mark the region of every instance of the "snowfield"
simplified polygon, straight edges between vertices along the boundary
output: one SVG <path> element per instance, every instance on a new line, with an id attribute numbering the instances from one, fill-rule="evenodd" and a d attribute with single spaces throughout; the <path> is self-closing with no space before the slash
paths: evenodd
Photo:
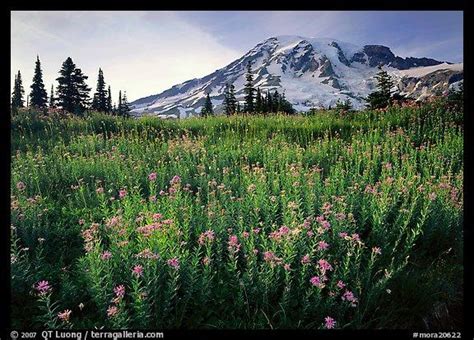
<path id="1" fill-rule="evenodd" d="M 407 78 L 420 78 L 440 70 L 462 73 L 463 63 L 451 64 L 426 58 L 397 58 L 387 47 L 375 45 L 360 46 L 330 38 L 307 38 L 299 36 L 280 36 L 270 38 L 257 45 L 239 59 L 205 77 L 184 82 L 154 96 L 131 103 L 134 115 L 176 114 L 180 119 L 199 114 L 203 106 L 206 94 L 209 93 L 216 113 L 223 113 L 224 88 L 228 82 L 234 84 L 237 101 L 243 101 L 246 67 L 247 63 L 251 62 L 254 75 L 254 86 L 259 87 L 262 92 L 277 90 L 284 94 L 297 110 L 304 111 L 314 108 L 334 106 L 338 100 L 350 100 L 357 110 L 365 106 L 364 98 L 375 89 L 374 77 L 378 70 L 374 63 L 378 60 L 390 60 L 383 64 L 384 68 L 397 82 Z M 399 69 L 394 57 L 413 66 L 427 62 L 434 65 Z M 431 95 L 430 88 L 422 90 L 423 97 Z M 425 85 L 421 80 L 416 90 Z"/>

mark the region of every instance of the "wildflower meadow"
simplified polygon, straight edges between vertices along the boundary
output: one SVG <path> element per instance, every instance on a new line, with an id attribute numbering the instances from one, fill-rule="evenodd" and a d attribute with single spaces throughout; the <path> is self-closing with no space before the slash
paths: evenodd
<path id="1" fill-rule="evenodd" d="M 339 112 L 323 110 L 312 115 L 232 116 L 170 120 L 121 118 L 91 113 L 84 117 L 61 117 L 24 110 L 12 116 L 11 171 L 11 260 L 12 326 L 16 328 L 39 328 L 82 329 L 87 328 L 238 329 L 404 329 L 408 328 L 453 329 L 462 325 L 463 163 L 463 113 L 435 101 L 418 107 L 392 107 L 384 111 Z"/>

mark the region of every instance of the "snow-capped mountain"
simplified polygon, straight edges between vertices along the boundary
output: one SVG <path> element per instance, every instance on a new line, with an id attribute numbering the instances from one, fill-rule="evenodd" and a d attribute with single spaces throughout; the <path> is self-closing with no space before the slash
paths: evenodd
<path id="1" fill-rule="evenodd" d="M 333 106 L 338 100 L 350 99 L 355 108 L 362 108 L 365 103 L 363 99 L 375 88 L 374 76 L 378 71 L 378 65 L 383 65 L 385 70 L 391 74 L 400 91 L 417 99 L 448 90 L 449 85 L 463 79 L 463 65 L 443 62 L 428 58 L 403 58 L 394 55 L 388 47 L 377 45 L 358 46 L 333 39 L 317 38 L 306 38 L 298 36 L 279 36 L 270 38 L 257 45 L 243 56 L 226 66 L 200 79 L 193 79 L 174 86 L 159 94 L 139 99 L 131 103 L 135 115 L 157 114 L 164 115 L 174 114 L 182 118 L 199 114 L 203 106 L 206 94 L 209 93 L 216 112 L 222 112 L 223 106 L 224 90 L 226 83 L 234 83 L 237 100 L 243 101 L 246 67 L 247 63 L 251 61 L 254 78 L 254 87 L 259 87 L 262 92 L 277 90 L 283 92 L 296 109 L 302 111 L 312 108 Z"/>

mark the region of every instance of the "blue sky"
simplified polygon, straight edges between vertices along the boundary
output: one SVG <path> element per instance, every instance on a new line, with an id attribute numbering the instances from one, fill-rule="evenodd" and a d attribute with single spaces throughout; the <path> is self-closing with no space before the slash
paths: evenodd
<path id="1" fill-rule="evenodd" d="M 28 94 L 33 73 L 35 57 L 39 54 L 42 64 L 45 82 L 48 92 L 56 77 L 62 63 L 69 55 L 89 77 L 89 85 L 95 89 L 98 68 L 102 66 L 106 82 L 111 85 L 115 98 L 119 89 L 126 90 L 130 100 L 158 93 L 178 83 L 208 74 L 230 63 L 263 40 L 275 35 L 297 35 L 309 37 L 328 37 L 360 45 L 369 44 L 382 44 L 390 47 L 395 54 L 402 56 L 427 57 L 454 62 L 463 62 L 463 13 L 451 11 L 343 11 L 218 11 L 104 12 L 76 11 L 72 12 L 11 12 L 11 36 L 12 86 L 14 73 L 21 69 L 25 90 Z"/>

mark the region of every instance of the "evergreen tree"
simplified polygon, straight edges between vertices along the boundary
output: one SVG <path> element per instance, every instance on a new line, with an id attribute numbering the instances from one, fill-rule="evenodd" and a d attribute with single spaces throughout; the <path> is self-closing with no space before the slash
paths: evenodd
<path id="1" fill-rule="evenodd" d="M 230 105 L 230 87 L 229 83 L 226 83 L 224 91 L 224 111 L 226 114 L 227 115 L 231 115 L 232 113 Z"/>
<path id="2" fill-rule="evenodd" d="M 60 107 L 66 111 L 80 114 L 86 109 L 89 103 L 89 93 L 90 89 L 85 82 L 88 77 L 84 75 L 80 69 L 77 67 L 69 56 L 62 65 L 60 72 L 59 70 L 60 76 L 56 80 L 58 81 L 57 94 L 57 100 Z"/>
<path id="3" fill-rule="evenodd" d="M 31 87 L 31 95 L 30 93 L 31 101 L 31 106 L 38 108 L 46 108 L 47 104 L 47 93 L 44 86 L 42 75 L 41 65 L 40 63 L 39 56 L 37 56 L 37 61 L 36 59 L 34 74 Z"/>
<path id="4" fill-rule="evenodd" d="M 337 100 L 335 108 L 337 111 L 349 111 L 353 110 L 352 104 L 350 100 L 348 99 L 344 101 Z"/>
<path id="5" fill-rule="evenodd" d="M 224 93 L 224 108 L 225 112 L 227 115 L 231 115 L 235 113 L 236 111 L 236 101 L 235 94 L 234 92 L 235 88 L 233 84 L 226 84 L 225 90 Z"/>
<path id="6" fill-rule="evenodd" d="M 122 96 L 122 92 L 120 89 L 119 94 L 119 98 L 118 105 L 116 111 L 117 111 L 117 115 L 125 117 L 129 117 L 130 116 L 129 114 L 131 110 L 127 99 L 126 93 L 125 90 Z"/>
<path id="7" fill-rule="evenodd" d="M 97 93 L 94 93 L 92 102 L 91 107 L 93 110 L 97 110 L 98 102 L 98 97 Z"/>
<path id="8" fill-rule="evenodd" d="M 286 99 L 284 92 L 280 97 L 280 110 L 288 114 L 294 114 L 295 112 L 295 111 L 291 103 L 287 100 Z"/>
<path id="9" fill-rule="evenodd" d="M 108 87 L 107 108 L 106 111 L 108 113 L 112 113 L 113 108 L 112 107 L 112 98 L 110 84 Z"/>
<path id="10" fill-rule="evenodd" d="M 244 90 L 245 94 L 245 111 L 249 113 L 253 113 L 255 109 L 254 104 L 254 96 L 255 90 L 253 87 L 253 76 L 251 66 L 251 62 L 249 61 L 247 65 L 246 81 Z"/>
<path id="11" fill-rule="evenodd" d="M 281 101 L 280 96 L 277 90 L 276 89 L 273 95 L 273 99 L 272 100 L 274 108 L 273 107 L 273 112 L 277 113 L 280 112 L 280 107 Z"/>
<path id="12" fill-rule="evenodd" d="M 52 84 L 51 87 L 51 91 L 50 95 L 49 106 L 50 108 L 54 108 L 55 106 L 55 105 L 54 88 Z"/>
<path id="13" fill-rule="evenodd" d="M 263 108 L 262 100 L 262 96 L 261 93 L 260 88 L 257 88 L 256 98 L 255 105 L 255 110 L 257 113 L 261 113 Z"/>
<path id="14" fill-rule="evenodd" d="M 126 92 L 125 90 L 121 101 L 121 115 L 125 117 L 129 117 L 130 115 L 130 111 L 131 111 L 127 98 Z"/>
<path id="15" fill-rule="evenodd" d="M 373 109 L 384 108 L 392 104 L 391 91 L 392 86 L 393 88 L 393 82 L 390 76 L 387 72 L 383 70 L 381 66 L 379 66 L 379 71 L 375 77 L 377 81 L 377 91 L 370 93 L 368 97 L 365 99 L 369 108 Z"/>
<path id="16" fill-rule="evenodd" d="M 122 92 L 123 91 L 119 90 L 119 96 L 117 110 L 116 109 L 117 115 L 121 116 L 122 114 Z"/>
<path id="17" fill-rule="evenodd" d="M 229 92 L 230 100 L 229 104 L 230 104 L 231 113 L 233 114 L 236 112 L 237 106 L 237 101 L 235 95 L 235 88 L 233 84 L 231 84 L 230 87 Z"/>
<path id="18" fill-rule="evenodd" d="M 91 89 L 84 81 L 89 78 L 81 72 L 83 71 L 77 67 L 74 72 L 74 82 L 76 86 L 77 92 L 77 107 L 76 111 L 81 113 L 88 108 L 89 104 L 89 93 Z"/>
<path id="19" fill-rule="evenodd" d="M 380 93 L 388 100 L 390 100 L 391 92 L 391 90 L 394 84 L 393 81 L 390 76 L 387 72 L 383 70 L 381 66 L 379 66 L 379 71 L 375 77 L 378 83 L 377 86 Z"/>
<path id="20" fill-rule="evenodd" d="M 267 110 L 269 113 L 274 112 L 274 108 L 273 103 L 272 96 L 269 90 L 267 90 L 266 100 L 267 104 Z"/>
<path id="21" fill-rule="evenodd" d="M 241 109 L 240 102 L 237 102 L 236 111 L 236 113 L 241 113 Z"/>
<path id="22" fill-rule="evenodd" d="M 107 112 L 107 92 L 105 87 L 105 83 L 103 73 L 103 72 L 100 67 L 99 70 L 96 91 L 94 95 L 94 99 L 93 103 L 92 108 L 100 112 Z"/>
<path id="23" fill-rule="evenodd" d="M 18 72 L 15 76 L 14 88 L 12 94 L 12 104 L 11 102 L 12 109 L 15 109 L 24 107 L 24 100 L 23 98 L 24 94 L 24 90 L 23 88 L 21 74 L 19 70 Z"/>
<path id="24" fill-rule="evenodd" d="M 210 94 L 208 92 L 207 94 L 203 109 L 201 111 L 201 116 L 205 117 L 211 115 L 213 115 L 213 107 L 212 102 L 210 98 Z"/>

